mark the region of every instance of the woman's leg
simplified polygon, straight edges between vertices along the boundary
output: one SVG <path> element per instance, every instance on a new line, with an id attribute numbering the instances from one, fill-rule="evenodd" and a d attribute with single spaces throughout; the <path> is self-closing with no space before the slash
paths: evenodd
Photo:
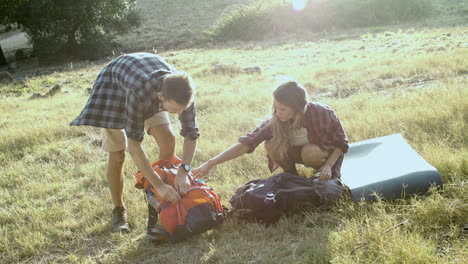
<path id="1" fill-rule="evenodd" d="M 297 174 L 297 171 L 295 166 L 295 162 L 291 159 L 289 159 L 289 158 L 285 160 L 280 157 L 279 153 L 273 150 L 273 147 L 270 141 L 265 141 L 265 148 L 270 159 L 276 163 L 286 172 Z"/>
<path id="2" fill-rule="evenodd" d="M 309 143 L 303 146 L 301 152 L 302 161 L 304 165 L 311 167 L 315 169 L 320 169 L 321 166 L 325 163 L 329 156 L 329 152 L 319 147 L 318 145 Z"/>

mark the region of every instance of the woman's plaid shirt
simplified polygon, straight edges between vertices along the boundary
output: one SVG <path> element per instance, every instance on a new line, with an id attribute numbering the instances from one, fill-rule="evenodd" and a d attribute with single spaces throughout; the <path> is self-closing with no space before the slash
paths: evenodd
<path id="1" fill-rule="evenodd" d="M 340 148 L 345 153 L 349 150 L 348 142 L 346 134 L 338 118 L 330 107 L 322 104 L 309 102 L 306 107 L 306 111 L 303 120 L 303 127 L 307 129 L 309 143 L 315 144 L 330 152 L 336 148 Z M 259 125 L 256 129 L 245 136 L 239 138 L 239 142 L 243 143 L 249 146 L 249 150 L 248 153 L 252 153 L 259 144 L 266 140 L 270 140 L 272 137 L 272 131 L 268 123 L 268 119 Z M 332 175 L 339 178 L 342 176 L 340 172 L 344 156 L 344 154 L 342 154 L 332 168 Z"/>
<path id="2" fill-rule="evenodd" d="M 108 64 L 99 74 L 95 82 L 89 99 L 81 113 L 70 125 L 75 126 L 86 125 L 105 128 L 124 129 L 127 137 L 140 142 L 143 140 L 144 132 L 144 121 L 156 113 L 164 111 L 156 94 L 161 88 L 164 75 L 177 71 L 173 66 L 169 64 L 162 58 L 154 54 L 146 53 L 134 53 L 120 56 Z M 199 137 L 198 128 L 196 122 L 196 112 L 195 105 L 193 104 L 181 113 L 179 117 L 181 124 L 181 135 L 188 138 L 195 139 Z"/>

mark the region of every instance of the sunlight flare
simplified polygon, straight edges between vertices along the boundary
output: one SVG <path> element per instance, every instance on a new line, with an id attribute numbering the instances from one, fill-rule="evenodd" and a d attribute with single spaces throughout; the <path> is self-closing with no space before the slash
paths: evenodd
<path id="1" fill-rule="evenodd" d="M 293 0 L 292 3 L 292 7 L 294 11 L 302 11 L 305 7 L 307 3 L 307 0 Z"/>

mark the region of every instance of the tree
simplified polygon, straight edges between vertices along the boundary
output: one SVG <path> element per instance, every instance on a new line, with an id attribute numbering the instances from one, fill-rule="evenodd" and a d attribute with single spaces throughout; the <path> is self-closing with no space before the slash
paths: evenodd
<path id="1" fill-rule="evenodd" d="M 111 53 L 110 46 L 113 32 L 123 32 L 140 23 L 140 18 L 136 10 L 135 0 L 7 0 L 3 0 L 10 6 L 8 16 L 10 22 L 14 21 L 28 36 L 33 48 L 33 53 L 38 57 L 40 64 L 47 64 L 72 58 L 85 59 L 95 59 Z"/>

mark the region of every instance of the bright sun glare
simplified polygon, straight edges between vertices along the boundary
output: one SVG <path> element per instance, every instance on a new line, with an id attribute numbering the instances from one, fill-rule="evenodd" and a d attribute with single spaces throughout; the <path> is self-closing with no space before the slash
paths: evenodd
<path id="1" fill-rule="evenodd" d="M 300 11 L 304 9 L 307 2 L 307 0 L 292 0 L 292 6 L 293 10 L 298 11 Z"/>

